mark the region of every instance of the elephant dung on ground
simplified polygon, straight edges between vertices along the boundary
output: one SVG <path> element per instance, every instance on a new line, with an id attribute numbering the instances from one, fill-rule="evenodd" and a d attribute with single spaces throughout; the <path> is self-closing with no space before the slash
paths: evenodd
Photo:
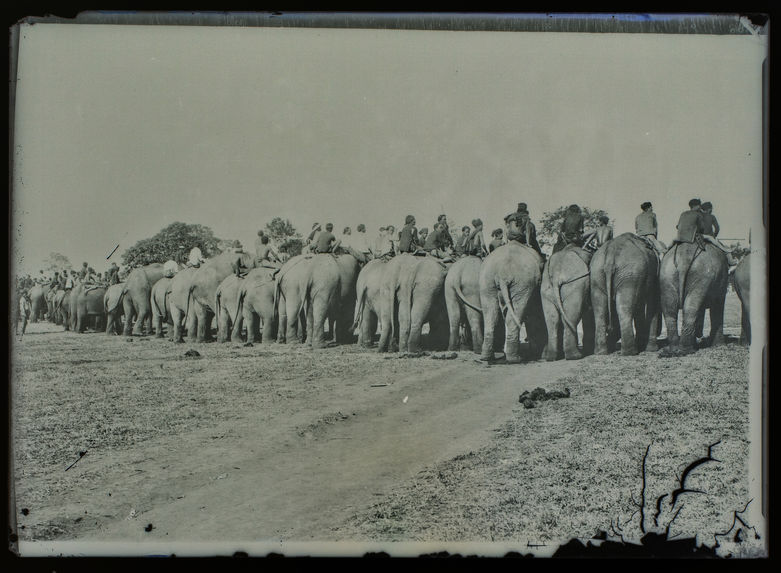
<path id="1" fill-rule="evenodd" d="M 481 308 L 483 309 L 484 331 L 481 360 L 490 361 L 494 359 L 494 349 L 497 323 L 504 314 L 505 340 L 504 345 L 506 363 L 517 363 L 521 362 L 520 333 L 521 325 L 525 324 L 529 342 L 529 359 L 538 359 L 546 343 L 546 333 L 540 294 L 542 259 L 538 253 L 532 248 L 511 240 L 508 244 L 499 247 L 485 258 L 481 266 L 479 278 Z"/>
<path id="2" fill-rule="evenodd" d="M 123 334 L 128 337 L 132 334 L 139 335 L 151 333 L 152 322 L 150 300 L 152 287 L 163 275 L 163 263 L 153 263 L 132 270 L 126 278 L 123 299 L 125 322 Z"/>
<path id="3" fill-rule="evenodd" d="M 623 355 L 634 355 L 642 351 L 655 351 L 657 347 L 656 337 L 659 313 L 658 260 L 654 250 L 642 239 L 633 233 L 624 233 L 602 245 L 593 256 L 590 264 L 591 298 L 595 321 L 595 354 L 606 354 L 613 351 L 619 337 L 621 341 L 621 351 Z"/>
<path id="4" fill-rule="evenodd" d="M 124 313 L 123 299 L 124 295 L 124 283 L 117 283 L 108 287 L 105 292 L 104 299 L 104 308 L 106 315 L 106 334 L 122 334 L 122 317 Z"/>
<path id="5" fill-rule="evenodd" d="M 594 348 L 594 318 L 590 297 L 590 276 L 589 267 L 593 253 L 571 244 L 551 255 L 546 262 L 542 275 L 540 289 L 543 311 L 544 311 L 548 341 L 544 353 L 545 359 L 551 361 L 561 358 L 563 345 L 563 357 L 569 360 L 582 358 L 582 354 L 578 347 L 578 338 L 577 325 L 582 322 L 583 332 L 583 353 L 590 354 Z"/>
<path id="6" fill-rule="evenodd" d="M 724 306 L 728 283 L 728 262 L 725 253 L 715 246 L 707 243 L 704 250 L 695 243 L 676 243 L 665 254 L 661 263 L 659 278 L 662 311 L 667 329 L 668 348 L 666 353 L 677 353 L 686 354 L 696 351 L 696 341 L 697 323 L 704 319 L 704 309 L 710 309 L 710 331 L 709 336 L 711 345 L 724 344 L 723 329 Z M 678 322 L 678 310 L 682 311 L 680 333 Z"/>
<path id="7" fill-rule="evenodd" d="M 741 335 L 740 339 L 742 344 L 751 344 L 750 301 L 750 254 L 742 258 L 732 273 L 732 281 L 733 287 L 741 303 Z"/>
<path id="8" fill-rule="evenodd" d="M 363 347 L 368 348 L 372 346 L 374 337 L 380 324 L 380 318 L 382 278 L 387 262 L 383 259 L 372 259 L 361 269 L 356 282 L 356 304 L 354 318 L 352 327 L 354 332 L 357 331 L 358 337 L 358 344 Z"/>
<path id="9" fill-rule="evenodd" d="M 483 316 L 480 299 L 479 277 L 482 260 L 476 256 L 468 256 L 458 259 L 447 272 L 444 285 L 444 293 L 449 323 L 449 336 L 448 351 L 459 351 L 461 345 L 460 328 L 463 324 L 468 334 L 467 340 L 471 340 L 473 351 L 480 354 L 483 343 Z"/>
<path id="10" fill-rule="evenodd" d="M 187 318 L 190 322 L 189 329 L 189 337 L 198 342 L 205 342 L 211 339 L 211 322 L 216 312 L 216 293 L 221 282 L 230 275 L 235 273 L 235 268 L 251 269 L 255 267 L 255 258 L 251 253 L 227 251 L 213 257 L 196 269 L 189 287 L 189 314 Z"/>
<path id="11" fill-rule="evenodd" d="M 104 298 L 106 291 L 106 287 L 87 287 L 82 284 L 75 288 L 71 295 L 72 299 L 75 298 L 75 332 L 82 333 L 87 329 L 89 318 L 95 318 L 95 330 L 102 330 L 102 323 L 106 316 L 104 304 Z"/>
<path id="12" fill-rule="evenodd" d="M 448 327 L 447 314 L 444 295 L 444 286 L 447 268 L 433 256 L 418 256 L 406 253 L 395 257 L 386 264 L 382 279 L 381 302 L 381 334 L 378 348 L 378 352 L 387 352 L 394 337 L 398 332 L 398 348 L 400 352 L 416 353 L 421 351 L 422 327 L 428 322 L 430 329 L 428 346 L 436 350 L 446 348 Z"/>

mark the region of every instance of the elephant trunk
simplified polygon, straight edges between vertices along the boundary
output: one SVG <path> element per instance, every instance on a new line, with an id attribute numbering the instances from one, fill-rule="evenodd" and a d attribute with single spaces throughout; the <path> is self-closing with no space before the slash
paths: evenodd
<path id="1" fill-rule="evenodd" d="M 614 271 L 615 273 L 614 262 L 612 256 L 607 256 L 606 259 L 604 272 L 605 272 L 606 295 L 607 299 L 607 312 L 608 316 L 607 323 L 607 331 L 611 333 L 613 328 L 612 311 L 614 298 L 613 285 Z"/>

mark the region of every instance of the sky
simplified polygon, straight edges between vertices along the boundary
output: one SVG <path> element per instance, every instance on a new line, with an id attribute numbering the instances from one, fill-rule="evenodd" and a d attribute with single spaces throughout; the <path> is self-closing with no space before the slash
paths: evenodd
<path id="1" fill-rule="evenodd" d="M 40 24 L 22 26 L 18 59 L 12 201 L 15 271 L 35 273 L 52 251 L 65 254 L 76 267 L 84 260 L 102 271 L 126 249 L 175 221 L 208 225 L 218 237 L 253 245 L 257 230 L 276 216 L 289 219 L 304 236 L 315 222 L 333 222 L 336 229 L 365 223 L 371 237 L 384 225 L 402 226 L 406 214 L 416 215 L 418 227 L 431 226 L 442 211 L 457 228 L 479 216 L 490 231 L 523 200 L 537 225 L 543 213 L 571 203 L 609 211 L 617 234 L 632 230 L 641 202 L 652 201 L 659 220 L 661 241 L 671 242 L 678 217 L 693 196 L 713 202 L 723 237 L 745 240 L 761 214 L 761 64 L 766 52 L 765 39 L 753 36 L 417 31 L 390 30 L 131 26 Z"/>

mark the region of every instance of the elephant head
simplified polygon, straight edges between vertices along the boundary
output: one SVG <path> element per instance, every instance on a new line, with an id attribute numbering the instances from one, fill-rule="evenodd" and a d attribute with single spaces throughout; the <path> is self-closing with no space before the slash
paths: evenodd
<path id="1" fill-rule="evenodd" d="M 501 316 L 504 315 L 505 341 L 504 345 L 506 361 L 511 364 L 521 362 L 520 347 L 520 326 L 525 323 L 530 345 L 530 358 L 537 358 L 546 342 L 546 336 L 539 290 L 541 279 L 542 257 L 532 248 L 511 240 L 508 244 L 499 247 L 483 260 L 479 276 L 480 298 L 484 321 L 484 333 L 481 359 L 488 361 L 493 360 L 496 328 Z"/>
<path id="2" fill-rule="evenodd" d="M 696 243 L 677 243 L 667 251 L 662 260 L 660 269 L 659 282 L 661 293 L 661 305 L 667 331 L 669 351 L 686 354 L 696 350 L 696 336 L 697 324 L 706 309 L 710 309 L 710 342 L 714 345 L 723 343 L 723 322 L 724 304 L 728 283 L 728 263 L 725 253 L 713 245 L 707 243 L 704 250 Z M 678 311 L 682 311 L 682 323 L 680 333 L 678 327 Z"/>
<path id="3" fill-rule="evenodd" d="M 605 354 L 613 350 L 614 345 L 620 336 L 622 355 L 633 355 L 645 350 L 656 350 L 656 337 L 658 322 L 658 260 L 655 253 L 645 241 L 632 233 L 625 233 L 603 244 L 593 256 L 590 267 L 591 299 L 595 321 L 595 353 Z"/>

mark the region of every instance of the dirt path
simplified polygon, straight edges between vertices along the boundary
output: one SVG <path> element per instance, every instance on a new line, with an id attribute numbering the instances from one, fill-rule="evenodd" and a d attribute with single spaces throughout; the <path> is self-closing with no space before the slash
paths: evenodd
<path id="1" fill-rule="evenodd" d="M 522 391 L 548 385 L 572 373 L 578 364 L 564 361 L 513 366 L 483 366 L 462 355 L 458 360 L 442 361 L 440 367 L 422 377 L 395 378 L 386 386 L 373 387 L 368 381 L 353 378 L 321 384 L 330 391 L 312 390 L 305 400 L 275 412 L 260 412 L 257 419 L 244 418 L 183 435 L 156 439 L 120 452 L 92 453 L 71 470 L 85 487 L 71 490 L 68 499 L 51 500 L 51 515 L 37 515 L 38 520 L 84 514 L 75 533 L 79 540 L 122 541 L 281 541 L 339 540 L 337 525 L 355 511 L 369 507 L 391 489 L 433 463 L 476 450 L 491 440 L 491 431 L 510 418 Z"/>

